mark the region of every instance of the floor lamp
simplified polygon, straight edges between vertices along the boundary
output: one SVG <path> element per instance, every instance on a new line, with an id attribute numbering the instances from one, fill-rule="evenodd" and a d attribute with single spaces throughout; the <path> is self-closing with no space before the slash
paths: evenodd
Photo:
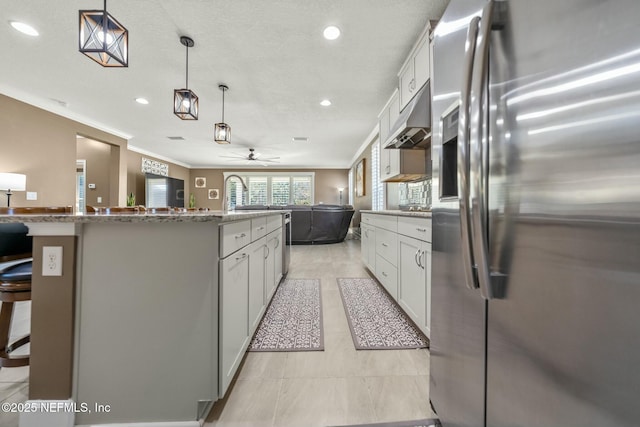
<path id="1" fill-rule="evenodd" d="M 7 207 L 11 206 L 10 205 L 10 198 L 12 194 L 12 191 L 26 191 L 26 175 L 22 174 L 12 173 L 0 173 L 0 190 L 6 191 L 7 199 Z"/>

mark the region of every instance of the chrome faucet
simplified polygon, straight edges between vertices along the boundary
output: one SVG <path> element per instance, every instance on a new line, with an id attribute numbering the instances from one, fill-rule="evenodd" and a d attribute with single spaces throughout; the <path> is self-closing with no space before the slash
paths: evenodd
<path id="1" fill-rule="evenodd" d="M 223 191 L 222 195 L 223 205 L 223 213 L 227 213 L 229 211 L 228 207 L 229 203 L 227 199 L 226 189 L 227 187 L 227 182 L 230 178 L 235 177 L 239 179 L 243 187 L 243 192 L 247 192 L 249 190 L 248 189 L 245 183 L 241 177 L 235 174 L 231 174 L 233 175 L 230 175 L 225 178 L 222 191 Z"/>

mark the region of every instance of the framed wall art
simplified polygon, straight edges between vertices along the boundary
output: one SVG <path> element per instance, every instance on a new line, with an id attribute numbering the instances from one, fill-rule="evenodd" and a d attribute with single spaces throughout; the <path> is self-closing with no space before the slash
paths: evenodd
<path id="1" fill-rule="evenodd" d="M 355 187 L 356 191 L 356 196 L 360 197 L 365 195 L 365 170 L 366 162 L 365 164 L 366 159 L 364 157 L 356 166 L 356 171 L 355 175 L 356 175 L 355 179 L 356 183 Z"/>

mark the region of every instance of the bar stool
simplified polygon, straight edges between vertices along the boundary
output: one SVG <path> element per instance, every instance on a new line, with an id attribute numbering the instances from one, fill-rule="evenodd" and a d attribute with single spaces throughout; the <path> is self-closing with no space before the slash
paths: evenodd
<path id="1" fill-rule="evenodd" d="M 31 287 L 32 265 L 31 255 L 32 247 L 32 238 L 27 235 L 28 229 L 23 223 L 0 223 L 0 262 L 5 263 L 6 267 L 0 269 L 0 367 L 16 367 L 29 365 L 29 356 L 14 356 L 10 353 L 30 342 L 30 334 L 10 343 L 10 332 L 14 309 L 14 303 L 31 300 Z"/>

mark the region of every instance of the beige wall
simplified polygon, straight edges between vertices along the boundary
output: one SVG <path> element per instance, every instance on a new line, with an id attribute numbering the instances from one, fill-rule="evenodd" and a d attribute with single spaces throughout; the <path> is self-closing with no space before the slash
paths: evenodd
<path id="1" fill-rule="evenodd" d="M 354 206 L 355 212 L 352 221 L 352 227 L 360 227 L 360 210 L 369 210 L 372 206 L 372 199 L 371 195 L 372 189 L 372 179 L 371 154 L 371 147 L 378 140 L 378 136 L 375 137 L 358 158 L 352 166 L 354 178 L 355 182 L 355 170 L 358 163 L 363 159 L 365 159 L 365 195 L 358 197 L 355 193 L 355 188 L 353 193 L 354 199 Z"/>
<path id="2" fill-rule="evenodd" d="M 127 149 L 127 183 L 126 194 L 133 192 L 136 198 L 135 205 L 144 205 L 146 196 L 145 187 L 145 176 L 141 169 L 143 157 L 165 163 L 169 164 L 169 177 L 176 178 L 184 180 L 185 200 L 185 207 L 188 207 L 188 197 L 191 186 L 190 171 L 188 168 L 147 155 L 144 155 Z"/>
<path id="3" fill-rule="evenodd" d="M 75 205 L 75 189 L 77 134 L 114 146 L 115 165 L 112 170 L 110 194 L 113 202 L 116 198 L 119 204 L 124 205 L 126 197 L 126 155 L 123 154 L 128 142 L 124 139 L 5 96 L 0 94 L 0 171 L 26 174 L 26 191 L 37 192 L 38 199 L 34 201 L 26 201 L 26 192 L 15 192 L 11 200 L 12 206 L 60 206 Z M 0 204 L 6 205 L 6 196 L 0 192 Z"/>
<path id="4" fill-rule="evenodd" d="M 230 169 L 192 169 L 190 172 L 190 178 L 191 192 L 195 195 L 196 201 L 196 207 L 200 208 L 205 207 L 216 210 L 222 209 L 222 200 L 208 200 L 207 189 L 219 189 L 222 198 L 223 176 L 224 171 L 255 172 L 281 172 L 285 173 L 298 172 L 315 172 L 315 184 L 314 189 L 315 203 L 335 204 L 339 204 L 339 193 L 337 189 L 340 187 L 346 188 L 343 194 L 343 203 L 348 203 L 348 169 L 274 169 L 270 168 L 254 169 Z M 206 188 L 195 188 L 194 183 L 196 177 L 202 177 L 206 178 Z M 185 198 L 190 193 L 185 192 Z"/>

